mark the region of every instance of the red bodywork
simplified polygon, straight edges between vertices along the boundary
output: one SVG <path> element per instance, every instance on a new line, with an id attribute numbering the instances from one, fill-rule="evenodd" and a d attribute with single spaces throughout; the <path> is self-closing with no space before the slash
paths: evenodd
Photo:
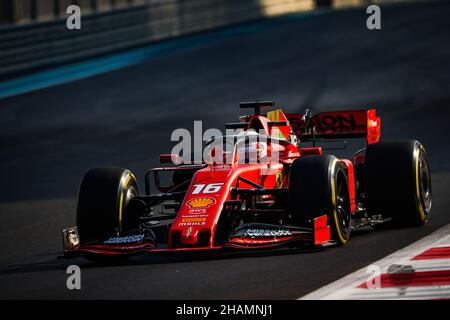
<path id="1" fill-rule="evenodd" d="M 227 244 L 218 246 L 213 243 L 218 223 L 227 201 L 232 200 L 231 191 L 235 187 L 252 189 L 256 187 L 247 181 L 268 189 L 287 188 L 290 164 L 298 157 L 323 154 L 322 147 L 300 148 L 288 141 L 291 135 L 296 135 L 300 140 L 313 134 L 318 137 L 332 138 L 339 137 L 353 137 L 366 138 L 368 145 L 380 140 L 380 119 L 376 115 L 375 109 L 319 113 L 312 117 L 315 124 L 315 132 L 308 132 L 302 114 L 289 114 L 285 116 L 281 110 L 272 111 L 267 117 L 259 115 L 247 116 L 248 127 L 244 130 L 252 129 L 263 130 L 266 135 L 281 139 L 284 141 L 268 147 L 272 151 L 276 147 L 280 157 L 277 162 L 268 161 L 264 163 L 246 164 L 210 164 L 196 171 L 193 176 L 168 233 L 167 247 L 161 248 L 151 241 L 143 241 L 139 243 L 122 245 L 87 244 L 66 250 L 66 254 L 77 253 L 106 254 L 130 254 L 138 252 L 168 252 L 216 250 L 227 248 L 252 249 L 259 248 L 270 248 L 295 241 L 307 241 L 316 246 L 326 245 L 330 240 L 330 228 L 327 224 L 327 213 L 315 219 L 313 226 L 309 232 L 295 234 L 288 232 L 284 235 L 280 232 L 274 236 L 254 238 L 232 236 Z M 352 213 L 356 212 L 354 164 L 351 160 L 341 159 L 347 170 L 349 193 Z M 161 155 L 161 163 L 171 162 L 171 155 Z M 360 162 L 364 154 L 356 154 L 354 161 Z M 155 171 L 167 169 L 164 167 L 151 169 Z M 270 199 L 270 195 L 264 199 Z"/>
<path id="2" fill-rule="evenodd" d="M 198 236 L 200 232 L 204 232 L 208 234 L 209 238 L 209 246 L 212 246 L 214 232 L 223 208 L 223 204 L 226 200 L 230 200 L 230 189 L 236 184 L 238 177 L 242 177 L 267 188 L 276 188 L 276 183 L 275 174 L 267 176 L 263 176 L 263 172 L 270 170 L 277 172 L 283 172 L 283 165 L 279 163 L 268 164 L 247 164 L 225 165 L 209 167 L 199 170 L 194 175 L 192 184 L 189 188 L 169 233 L 169 247 L 173 247 L 172 240 L 175 234 L 180 234 L 180 245 L 196 245 L 198 242 Z M 212 193 L 207 193 L 201 192 L 194 194 L 195 186 L 200 184 L 209 185 L 216 185 L 220 186 L 219 191 Z M 250 188 L 253 187 L 241 181 L 240 186 Z M 192 204 L 196 202 L 201 202 L 194 208 Z"/>

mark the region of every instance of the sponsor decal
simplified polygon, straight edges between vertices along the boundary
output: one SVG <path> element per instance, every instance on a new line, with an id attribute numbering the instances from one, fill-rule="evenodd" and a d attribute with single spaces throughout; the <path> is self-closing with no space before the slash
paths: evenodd
<path id="1" fill-rule="evenodd" d="M 187 212 L 190 214 L 194 214 L 192 215 L 198 214 L 202 214 L 206 213 L 206 209 L 204 208 L 193 208 L 195 209 L 191 209 Z"/>
<path id="2" fill-rule="evenodd" d="M 196 222 L 205 222 L 206 220 L 206 218 L 183 218 L 181 222 L 183 223 Z"/>
<path id="3" fill-rule="evenodd" d="M 206 214 L 191 214 L 187 215 L 182 215 L 183 220 L 184 219 L 193 218 L 206 218 L 209 216 Z"/>
<path id="4" fill-rule="evenodd" d="M 194 222 L 184 223 L 182 222 L 177 225 L 181 227 L 188 226 L 202 226 L 206 225 L 206 222 Z"/>
<path id="5" fill-rule="evenodd" d="M 333 128 L 338 127 L 350 127 L 355 128 L 357 127 L 357 123 L 355 118 L 353 114 L 350 113 L 345 115 L 343 114 L 330 114 L 322 115 L 316 119 L 316 124 L 319 129 Z"/>
<path id="6" fill-rule="evenodd" d="M 144 234 L 139 234 L 137 235 L 128 236 L 118 237 L 112 237 L 105 241 L 104 243 L 107 244 L 113 244 L 130 243 L 139 242 L 143 240 L 144 240 Z"/>
<path id="7" fill-rule="evenodd" d="M 190 200 L 185 204 L 188 206 L 192 209 L 203 208 L 207 208 L 215 203 L 217 201 L 213 198 L 209 197 L 199 197 Z"/>
<path id="8" fill-rule="evenodd" d="M 293 234 L 288 230 L 284 230 L 280 229 L 280 230 L 260 229 L 247 229 L 246 232 L 246 236 L 253 237 L 251 238 L 264 237 L 273 237 L 286 236 L 290 236 Z"/>
<path id="9" fill-rule="evenodd" d="M 206 220 L 208 216 L 206 215 L 199 215 L 197 216 L 183 216 L 182 215 L 181 220 L 178 224 L 178 226 L 182 227 L 185 226 L 201 226 L 206 225 Z"/>
<path id="10" fill-rule="evenodd" d="M 186 233 L 186 239 L 188 239 L 190 234 L 191 234 L 192 230 L 192 227 L 189 227 Z"/>

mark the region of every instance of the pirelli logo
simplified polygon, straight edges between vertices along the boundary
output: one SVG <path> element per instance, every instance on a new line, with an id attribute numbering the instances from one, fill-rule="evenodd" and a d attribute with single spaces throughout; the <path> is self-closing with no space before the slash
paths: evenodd
<path id="1" fill-rule="evenodd" d="M 183 218 L 181 222 L 184 223 L 192 223 L 205 222 L 206 220 L 206 218 Z"/>

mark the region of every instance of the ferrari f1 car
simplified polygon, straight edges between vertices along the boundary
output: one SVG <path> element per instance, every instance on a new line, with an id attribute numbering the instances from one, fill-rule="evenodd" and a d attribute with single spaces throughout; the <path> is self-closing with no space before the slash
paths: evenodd
<path id="1" fill-rule="evenodd" d="M 240 118 L 240 122 L 227 124 L 226 128 L 240 131 L 235 134 L 214 138 L 205 144 L 206 159 L 194 163 L 180 162 L 179 154 L 160 154 L 161 167 L 148 170 L 145 175 L 145 195 L 139 192 L 136 178 L 129 170 L 120 168 L 93 168 L 86 173 L 80 186 L 75 226 L 63 230 L 64 253 L 66 257 L 82 255 L 93 260 L 109 257 L 128 257 L 133 254 L 190 251 L 239 250 L 267 249 L 282 246 L 300 248 L 313 248 L 347 244 L 352 231 L 364 227 L 398 227 L 421 226 L 427 222 L 432 203 L 430 171 L 424 147 L 417 140 L 380 141 L 380 120 L 375 109 L 325 112 L 313 115 L 308 110 L 303 114 L 284 114 L 280 108 L 261 115 L 261 108 L 268 107 L 275 109 L 273 102 L 266 101 L 240 103 L 241 108 L 254 108 L 254 113 Z M 350 138 L 364 139 L 364 147 L 355 153 L 352 159 L 342 159 L 325 152 L 318 144 Z M 150 189 L 155 187 L 159 191 L 153 194 Z M 165 174 L 171 177 L 163 182 Z"/>

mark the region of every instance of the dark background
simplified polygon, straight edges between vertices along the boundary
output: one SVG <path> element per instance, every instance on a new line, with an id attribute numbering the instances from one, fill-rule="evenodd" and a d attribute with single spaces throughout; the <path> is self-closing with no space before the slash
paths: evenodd
<path id="1" fill-rule="evenodd" d="M 201 46 L 185 46 L 136 65 L 112 72 L 0 100 L 0 147 L 0 298 L 49 298 L 260 299 L 290 299 L 297 298 L 411 243 L 450 221 L 448 189 L 449 185 L 450 64 L 448 60 L 450 51 L 450 3 L 437 2 L 382 7 L 382 30 L 367 31 L 365 8 L 323 12 L 319 14 L 297 15 L 236 27 L 236 35 L 224 37 L 213 32 Z M 365 233 L 354 236 L 347 246 L 314 253 L 202 258 L 135 258 L 130 265 L 99 267 L 80 259 L 65 261 L 55 259 L 61 252 L 61 228 L 74 224 L 77 189 L 82 175 L 91 166 L 121 166 L 134 171 L 141 183 L 144 171 L 157 163 L 159 152 L 169 152 L 173 145 L 170 141 L 171 132 L 177 128 L 193 129 L 193 120 L 203 120 L 204 129 L 212 127 L 224 129 L 224 122 L 235 122 L 240 113 L 238 101 L 252 99 L 271 99 L 288 112 L 299 112 L 309 107 L 315 112 L 338 109 L 375 107 L 382 119 L 382 138 L 416 138 L 426 146 L 433 175 L 433 210 L 430 223 L 426 227 Z M 82 267 L 82 291 L 66 290 L 66 266 L 75 263 Z"/>

